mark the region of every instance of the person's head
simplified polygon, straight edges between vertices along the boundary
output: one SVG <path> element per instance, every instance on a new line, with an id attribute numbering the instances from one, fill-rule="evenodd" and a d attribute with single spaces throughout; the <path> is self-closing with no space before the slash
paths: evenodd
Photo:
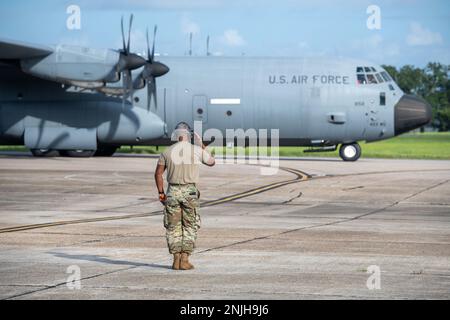
<path id="1" fill-rule="evenodd" d="M 174 131 L 172 135 L 172 140 L 179 141 L 190 141 L 191 137 L 191 129 L 189 125 L 185 122 L 181 122 L 177 124 Z"/>

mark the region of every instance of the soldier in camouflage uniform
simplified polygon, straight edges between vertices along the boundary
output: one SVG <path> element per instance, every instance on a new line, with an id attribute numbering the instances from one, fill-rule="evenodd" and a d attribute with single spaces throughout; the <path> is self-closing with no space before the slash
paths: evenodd
<path id="1" fill-rule="evenodd" d="M 195 268 L 189 261 L 189 256 L 194 250 L 197 237 L 197 232 L 200 227 L 201 222 L 199 212 L 199 192 L 197 188 L 197 184 L 199 179 L 199 164 L 202 163 L 212 167 L 216 161 L 206 149 L 199 136 L 192 132 L 189 126 L 185 123 L 181 121 L 176 127 L 173 136 L 173 138 L 179 141 L 167 149 L 160 156 L 155 173 L 155 179 L 160 197 L 160 201 L 165 205 L 164 214 L 164 226 L 166 229 L 166 237 L 169 251 L 174 257 L 172 268 L 176 270 L 187 270 Z M 163 173 L 167 169 L 167 180 L 169 184 L 166 196 L 163 189 Z M 196 138 L 196 146 L 190 143 L 192 133 Z"/>
<path id="2" fill-rule="evenodd" d="M 164 217 L 164 225 L 167 230 L 167 241 L 170 253 L 185 252 L 191 254 L 195 246 L 195 242 L 197 235 L 197 231 L 200 227 L 200 222 L 198 192 L 195 184 L 187 184 L 185 185 L 170 185 L 168 189 Z"/>

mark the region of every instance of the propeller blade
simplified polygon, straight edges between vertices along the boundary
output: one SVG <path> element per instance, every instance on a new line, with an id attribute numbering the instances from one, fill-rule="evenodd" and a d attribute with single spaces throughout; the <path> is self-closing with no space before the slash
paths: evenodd
<path id="1" fill-rule="evenodd" d="M 122 37 L 123 45 L 123 49 L 124 53 L 126 51 L 125 36 L 124 31 L 123 16 L 121 18 L 121 27 Z"/>
<path id="2" fill-rule="evenodd" d="M 129 79 L 128 86 L 127 91 L 128 89 L 128 95 L 126 96 L 131 96 L 131 103 L 133 104 L 134 95 L 133 80 L 131 70 L 128 70 L 129 76 L 128 74 Z"/>
<path id="3" fill-rule="evenodd" d="M 123 101 L 123 105 L 125 104 L 125 100 L 129 97 L 131 96 L 132 101 L 131 102 L 133 101 L 134 94 L 133 85 L 133 81 L 132 77 L 131 70 L 127 69 L 129 70 L 124 71 L 123 74 L 123 96 L 122 94 Z"/>
<path id="4" fill-rule="evenodd" d="M 156 80 L 153 76 L 148 80 L 147 85 L 147 107 L 148 111 L 149 111 L 151 107 L 151 103 L 152 99 L 154 101 L 155 109 L 156 111 L 157 109 L 157 98 L 156 91 L 157 89 L 156 84 Z"/>
<path id="5" fill-rule="evenodd" d="M 151 54 L 149 42 L 149 37 L 148 28 L 147 26 L 146 32 L 146 36 L 147 52 L 147 59 L 149 62 L 151 58 Z"/>
<path id="6" fill-rule="evenodd" d="M 151 59 L 152 64 L 154 60 L 155 50 L 155 44 L 157 29 L 157 25 L 154 26 L 153 41 L 152 50 Z"/>
<path id="7" fill-rule="evenodd" d="M 130 51 L 130 45 L 131 31 L 133 19 L 133 16 L 134 18 L 133 14 L 131 14 L 129 22 L 128 38 L 127 49 L 127 55 Z"/>
<path id="8" fill-rule="evenodd" d="M 169 68 L 164 64 L 154 60 L 155 54 L 156 39 L 157 29 L 157 25 L 154 25 L 153 36 L 152 48 L 150 50 L 149 31 L 148 27 L 146 30 L 147 54 L 147 60 L 144 68 L 136 79 L 132 89 L 137 88 L 142 88 L 145 84 L 147 87 L 147 109 L 149 112 L 151 108 L 152 100 L 153 100 L 155 107 L 155 111 L 158 107 L 157 102 L 157 93 L 156 78 L 165 74 L 169 72 Z"/>
<path id="9" fill-rule="evenodd" d="M 157 110 L 158 106 L 157 101 L 157 89 L 156 80 L 154 77 L 152 80 L 153 86 L 152 86 L 154 102 L 155 106 L 155 110 Z"/>
<path id="10" fill-rule="evenodd" d="M 126 71 L 125 70 L 122 74 L 122 87 L 123 91 L 122 96 L 122 108 L 125 104 L 126 96 L 127 92 L 126 91 L 128 79 L 128 75 Z"/>
<path id="11" fill-rule="evenodd" d="M 150 84 L 151 83 L 147 82 L 147 111 L 150 111 L 151 103 L 151 96 L 152 94 Z"/>
<path id="12" fill-rule="evenodd" d="M 123 90 L 122 97 L 122 108 L 124 107 L 126 98 L 126 87 L 127 77 L 126 72 L 123 72 L 122 75 L 122 86 Z"/>

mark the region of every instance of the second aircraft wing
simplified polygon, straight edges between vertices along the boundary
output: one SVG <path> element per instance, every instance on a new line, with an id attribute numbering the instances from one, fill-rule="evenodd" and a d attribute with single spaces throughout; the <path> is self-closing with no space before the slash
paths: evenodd
<path id="1" fill-rule="evenodd" d="M 24 42 L 19 41 L 0 38 L 0 59 L 8 59 L 6 60 L 15 59 L 24 59 L 47 56 L 53 52 L 53 49 L 50 47 L 42 45 L 31 44 Z"/>

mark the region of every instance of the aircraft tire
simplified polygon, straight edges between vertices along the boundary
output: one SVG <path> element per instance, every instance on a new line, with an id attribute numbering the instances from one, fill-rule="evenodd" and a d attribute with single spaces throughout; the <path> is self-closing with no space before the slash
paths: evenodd
<path id="1" fill-rule="evenodd" d="M 119 147 L 117 146 L 99 146 L 96 151 L 94 155 L 94 156 L 99 157 L 111 157 L 116 151 Z"/>
<path id="2" fill-rule="evenodd" d="M 361 154 L 361 148 L 359 144 L 357 143 L 352 143 L 350 144 L 342 144 L 339 151 L 339 154 L 342 159 L 342 160 L 352 162 L 356 161 L 360 158 Z"/>
<path id="3" fill-rule="evenodd" d="M 63 156 L 72 157 L 74 157 L 85 158 L 94 156 L 95 150 L 65 150 L 60 152 Z"/>
<path id="4" fill-rule="evenodd" d="M 48 149 L 30 149 L 30 153 L 31 152 L 33 156 L 38 157 L 55 157 L 59 156 L 59 154 L 58 150 Z"/>

